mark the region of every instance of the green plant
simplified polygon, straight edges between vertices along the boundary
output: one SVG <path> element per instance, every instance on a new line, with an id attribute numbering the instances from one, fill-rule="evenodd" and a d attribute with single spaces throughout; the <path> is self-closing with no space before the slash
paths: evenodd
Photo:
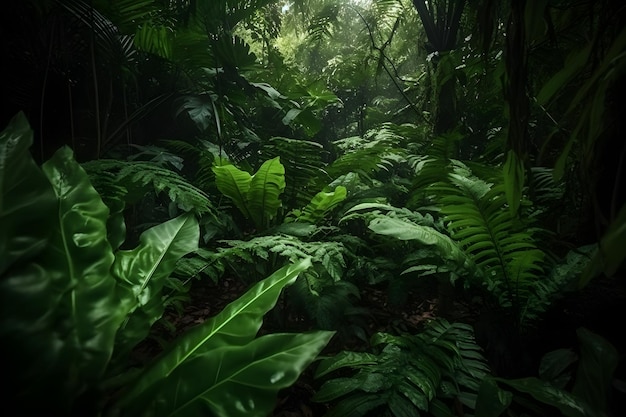
<path id="1" fill-rule="evenodd" d="M 337 401 L 326 417 L 353 416 L 419 416 L 424 413 L 440 416 L 452 416 L 455 409 L 464 406 L 471 410 L 475 409 L 475 402 L 481 380 L 490 372 L 478 346 L 474 340 L 471 326 L 458 323 L 451 324 L 443 319 L 437 319 L 428 323 L 423 331 L 415 335 L 394 336 L 380 332 L 372 337 L 371 344 L 376 353 L 343 351 L 332 357 L 322 360 L 316 370 L 316 379 L 343 370 L 345 376 L 327 380 L 315 395 L 314 400 L 322 402 Z M 346 374 L 347 369 L 356 372 Z"/>
<path id="2" fill-rule="evenodd" d="M 222 193 L 233 201 L 236 206 L 246 218 L 252 220 L 257 230 L 264 230 L 268 228 L 271 220 L 275 217 L 282 203 L 280 197 L 285 187 L 285 173 L 284 166 L 279 162 L 281 158 L 277 157 L 264 162 L 254 175 L 242 170 L 232 165 L 214 165 L 215 180 L 217 187 Z"/>
<path id="3" fill-rule="evenodd" d="M 333 332 L 314 332 L 303 334 L 272 334 L 255 338 L 263 322 L 263 315 L 273 308 L 282 290 L 311 265 L 306 258 L 284 267 L 260 282 L 216 316 L 193 328 L 172 343 L 166 352 L 139 366 L 131 360 L 133 349 L 149 335 L 152 325 L 164 312 L 162 288 L 180 258 L 197 249 L 199 230 L 196 218 L 188 213 L 149 229 L 140 236 L 139 244 L 134 250 L 120 250 L 110 245 L 109 236 L 125 232 L 122 227 L 107 231 L 109 211 L 68 148 L 62 148 L 39 169 L 29 154 L 32 132 L 24 115 L 20 112 L 0 135 L 0 221 L 16 227 L 2 227 L 0 234 L 2 267 L 0 281 L 2 355 L 4 376 L 10 383 L 5 406 L 19 415 L 43 414 L 52 416 L 205 415 L 209 411 L 218 416 L 265 416 L 271 411 L 278 391 L 292 384 L 332 337 Z M 111 240 L 124 240 L 118 235 Z"/>
<path id="4" fill-rule="evenodd" d="M 614 374 L 619 362 L 619 355 L 615 347 L 601 336 L 581 327 L 577 331 L 579 349 L 578 353 L 571 349 L 562 348 L 546 353 L 542 358 L 539 370 L 539 377 L 530 377 L 514 379 L 488 377 L 482 382 L 477 400 L 476 415 L 482 417 L 497 417 L 507 410 L 518 412 L 532 412 L 536 415 L 553 415 L 556 408 L 565 417 L 600 417 L 609 415 Z"/>

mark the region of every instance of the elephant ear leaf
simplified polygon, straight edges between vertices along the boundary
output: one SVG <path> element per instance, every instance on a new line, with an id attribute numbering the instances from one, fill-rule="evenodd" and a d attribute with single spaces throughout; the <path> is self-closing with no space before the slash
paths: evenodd
<path id="1" fill-rule="evenodd" d="M 197 248 L 199 237 L 199 228 L 196 218 L 191 214 L 185 214 L 149 229 L 140 236 L 140 243 L 138 247 L 129 251 L 117 251 L 113 272 L 120 284 L 118 290 L 121 304 L 118 308 L 125 312 L 125 318 L 119 332 L 116 345 L 117 353 L 126 353 L 147 336 L 153 323 L 162 316 L 164 309 L 161 292 L 167 278 L 173 271 L 176 263 L 179 259 Z"/>
<path id="2" fill-rule="evenodd" d="M 108 210 L 91 184 L 86 173 L 74 159 L 72 151 L 66 147 L 60 149 L 41 167 L 48 182 L 47 187 L 41 186 L 38 172 L 31 167 L 22 172 L 38 179 L 24 178 L 14 195 L 23 196 L 29 193 L 20 187 L 39 186 L 31 191 L 45 196 L 49 187 L 54 195 L 52 208 L 47 214 L 52 232 L 37 256 L 9 270 L 0 285 L 0 303 L 2 307 L 1 337 L 17 373 L 12 379 L 14 369 L 4 370 L 17 387 L 27 387 L 27 392 L 18 392 L 10 398 L 18 404 L 24 399 L 40 398 L 39 403 L 23 402 L 23 411 L 43 407 L 53 415 L 67 414 L 72 403 L 89 385 L 97 382 L 103 376 L 113 350 L 116 331 L 121 321 L 115 297 L 115 281 L 109 271 L 113 262 L 113 251 L 107 239 L 106 225 Z M 28 209 L 37 218 L 44 214 Z M 47 196 L 43 208 L 51 205 Z"/>
<path id="3" fill-rule="evenodd" d="M 242 213 L 245 217 L 249 219 L 251 215 L 248 209 L 247 201 L 252 177 L 248 172 L 243 171 L 232 165 L 213 166 L 216 185 L 220 192 L 233 201 L 236 206 Z"/>
<path id="4" fill-rule="evenodd" d="M 281 204 L 280 196 L 285 188 L 285 170 L 278 156 L 264 162 L 252 178 L 248 195 L 248 206 L 249 212 L 257 228 L 264 229 L 269 226 L 269 222 L 276 214 Z"/>
<path id="5" fill-rule="evenodd" d="M 256 339 L 244 346 L 224 346 L 216 350 L 195 357 L 176 370 L 171 376 L 168 385 L 153 400 L 154 415 L 182 416 L 197 415 L 205 415 L 207 407 L 212 411 L 211 415 L 222 417 L 236 417 L 265 416 L 270 415 L 275 406 L 278 392 L 292 385 L 303 371 L 317 356 L 335 333 L 330 331 L 317 331 L 303 334 L 270 334 Z"/>
<path id="6" fill-rule="evenodd" d="M 33 132 L 24 114 L 20 111 L 9 123 L 5 130 L 0 133 L 0 225 L 0 274 L 4 273 L 14 262 L 34 256 L 44 248 L 51 229 L 51 214 L 54 209 L 56 201 L 53 190 L 43 173 L 30 155 L 30 148 L 33 143 Z"/>
<path id="7" fill-rule="evenodd" d="M 106 227 L 109 210 L 91 184 L 85 170 L 73 159 L 73 152 L 66 146 L 57 151 L 53 157 L 41 166 L 53 187 L 58 200 L 58 222 L 48 246 L 42 257 L 42 264 L 50 274 L 53 288 L 59 292 L 60 302 L 57 307 L 57 314 L 61 315 L 66 328 L 61 333 L 66 333 L 66 348 L 72 350 L 76 359 L 80 362 L 81 380 L 97 379 L 104 371 L 112 352 L 116 332 L 120 321 L 115 294 L 116 283 L 110 271 L 114 260 L 113 251 L 108 241 Z"/>

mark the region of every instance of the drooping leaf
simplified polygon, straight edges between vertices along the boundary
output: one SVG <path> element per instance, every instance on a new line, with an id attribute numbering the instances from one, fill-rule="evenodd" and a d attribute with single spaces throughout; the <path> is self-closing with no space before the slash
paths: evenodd
<path id="1" fill-rule="evenodd" d="M 125 352 L 131 349 L 137 343 L 146 337 L 152 324 L 162 316 L 164 309 L 161 294 L 166 279 L 172 273 L 178 260 L 185 255 L 197 249 L 199 238 L 199 227 L 195 216 L 188 213 L 149 229 L 142 233 L 139 246 L 133 250 L 117 251 L 112 271 L 119 283 L 118 295 L 120 299 L 119 309 L 125 314 L 125 319 L 118 334 L 116 345 L 116 352 Z"/>
<path id="2" fill-rule="evenodd" d="M 228 345 L 194 357 L 173 372 L 154 399 L 154 415 L 175 416 L 202 415 L 208 410 L 218 417 L 266 417 L 275 406 L 278 391 L 294 383 L 302 372 L 317 356 L 326 345 L 335 332 L 318 331 L 313 333 L 299 334 L 272 334 L 261 337 L 245 345 Z"/>
<path id="3" fill-rule="evenodd" d="M 130 407 L 128 412 L 139 410 L 153 401 L 152 396 L 175 370 L 191 359 L 205 353 L 209 354 L 216 349 L 235 346 L 244 346 L 253 340 L 263 321 L 263 317 L 275 304 L 283 288 L 287 285 L 292 284 L 300 273 L 310 267 L 311 261 L 307 258 L 296 263 L 283 267 L 267 278 L 256 284 L 242 296 L 227 306 L 217 315 L 191 330 L 186 334 L 167 352 L 141 375 L 131 390 L 125 393 L 120 402 L 121 407 Z"/>
<path id="4" fill-rule="evenodd" d="M 522 201 L 522 193 L 525 180 L 523 161 L 519 157 L 513 150 L 510 150 L 507 155 L 507 159 L 503 168 L 504 182 L 506 197 L 511 213 L 515 216 L 519 208 Z"/>

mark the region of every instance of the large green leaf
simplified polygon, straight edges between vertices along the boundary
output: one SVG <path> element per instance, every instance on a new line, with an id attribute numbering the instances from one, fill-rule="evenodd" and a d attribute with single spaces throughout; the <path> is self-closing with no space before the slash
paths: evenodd
<path id="1" fill-rule="evenodd" d="M 218 190 L 233 201 L 236 206 L 244 215 L 247 219 L 251 217 L 247 204 L 247 197 L 252 177 L 248 172 L 243 171 L 232 165 L 222 165 L 220 166 L 214 166 L 213 171 L 215 175 L 215 180 Z"/>
<path id="2" fill-rule="evenodd" d="M 44 175 L 31 157 L 29 149 L 33 142 L 33 133 L 24 114 L 20 112 L 12 118 L 5 130 L 0 135 L 0 274 L 4 273 L 16 260 L 25 260 L 35 255 L 43 249 L 51 229 L 51 214 L 56 204 L 54 193 L 49 183 Z"/>
<path id="3" fill-rule="evenodd" d="M 12 364 L 9 375 L 17 368 L 18 373 L 13 381 L 17 395 L 13 400 L 32 399 L 23 405 L 24 410 L 42 407 L 51 415 L 67 412 L 75 398 L 101 378 L 112 354 L 116 332 L 121 320 L 115 296 L 115 281 L 109 271 L 113 262 L 113 252 L 107 240 L 106 225 L 108 210 L 89 181 L 86 173 L 74 159 L 71 149 L 64 147 L 42 166 L 58 201 L 49 219 L 53 231 L 45 248 L 35 260 L 19 269 L 12 269 L 9 275 L 2 278 L 2 339 L 5 350 L 3 357 L 10 351 Z M 46 193 L 46 187 L 32 190 Z M 34 184 L 25 179 L 23 186 Z"/>
<path id="4" fill-rule="evenodd" d="M 153 401 L 152 395 L 176 369 L 194 357 L 221 348 L 232 346 L 243 346 L 253 340 L 262 324 L 264 314 L 273 308 L 283 288 L 287 285 L 293 283 L 299 274 L 311 266 L 311 260 L 307 258 L 294 264 L 283 267 L 267 278 L 256 284 L 242 296 L 223 309 L 219 314 L 200 325 L 192 329 L 185 335 L 167 352 L 156 362 L 142 374 L 136 384 L 121 399 L 121 405 L 131 410 L 139 410 Z"/>
<path id="5" fill-rule="evenodd" d="M 63 316 L 63 323 L 58 330 L 67 336 L 67 348 L 75 351 L 75 358 L 83 363 L 79 372 L 85 380 L 96 380 L 102 375 L 112 352 L 115 333 L 119 327 L 120 316 L 115 295 L 116 282 L 110 272 L 114 259 L 113 251 L 107 239 L 106 227 L 109 211 L 97 192 L 92 186 L 85 171 L 73 158 L 73 152 L 67 147 L 59 149 L 42 167 L 54 189 L 59 202 L 58 219 L 53 236 L 43 256 L 42 264 L 49 272 L 53 281 L 53 286 L 62 296 L 60 304 L 56 306 L 58 313 Z"/>
<path id="6" fill-rule="evenodd" d="M 147 336 L 153 323 L 162 316 L 164 309 L 161 292 L 166 279 L 173 271 L 178 260 L 185 255 L 197 249 L 199 238 L 199 229 L 197 219 L 192 214 L 185 214 L 151 228 L 140 235 L 140 245 L 133 250 L 117 252 L 112 272 L 119 281 L 119 289 L 118 293 L 120 300 L 119 310 L 123 311 L 126 317 L 118 335 L 116 346 L 116 352 L 125 352 Z"/>
<path id="7" fill-rule="evenodd" d="M 225 195 L 232 200 L 245 217 L 252 220 L 258 229 L 265 229 L 269 226 L 269 222 L 276 214 L 281 204 L 280 196 L 285 188 L 285 170 L 278 156 L 264 162 L 254 176 L 231 165 L 215 166 L 213 170 L 217 187 Z"/>
<path id="8" fill-rule="evenodd" d="M 280 161 L 280 157 L 276 157 L 264 162 L 258 170 L 252 177 L 247 197 L 248 209 L 251 216 L 255 224 L 259 228 L 264 229 L 269 226 L 269 222 L 276 214 L 281 204 L 280 196 L 285 188 L 285 170 Z"/>
<path id="9" fill-rule="evenodd" d="M 513 395 L 508 391 L 501 389 L 492 378 L 485 378 L 480 385 L 476 401 L 475 416 L 478 417 L 498 417 L 508 408 L 511 403 Z"/>
<path id="10" fill-rule="evenodd" d="M 372 220 L 367 227 L 378 234 L 395 237 L 400 240 L 415 240 L 420 242 L 425 245 L 434 246 L 440 251 L 441 255 L 451 260 L 456 261 L 463 265 L 470 261 L 465 254 L 452 239 L 430 227 L 420 225 L 400 219 L 387 217 L 379 217 Z"/>
<path id="11" fill-rule="evenodd" d="M 327 344 L 334 332 L 318 331 L 306 334 L 274 334 L 263 336 L 243 346 L 225 346 L 195 357 L 184 364 L 174 372 L 153 398 L 153 404 L 144 415 L 174 416 L 213 415 L 221 417 L 263 417 L 269 415 L 275 406 L 278 391 L 293 384 L 302 372 L 316 357 Z"/>
<path id="12" fill-rule="evenodd" d="M 522 195 L 525 179 L 524 163 L 517 154 L 513 150 L 509 150 L 506 162 L 503 167 L 504 185 L 506 197 L 512 216 L 516 215 L 522 201 Z"/>

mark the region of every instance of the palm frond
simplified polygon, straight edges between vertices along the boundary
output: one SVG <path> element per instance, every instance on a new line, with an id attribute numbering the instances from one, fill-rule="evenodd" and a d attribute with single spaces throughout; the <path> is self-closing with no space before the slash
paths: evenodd
<path id="1" fill-rule="evenodd" d="M 340 5 L 333 3 L 328 3 L 316 15 L 312 17 L 308 29 L 308 33 L 309 39 L 313 42 L 321 42 L 331 36 L 333 26 L 337 21 L 338 16 L 340 9 Z"/>

